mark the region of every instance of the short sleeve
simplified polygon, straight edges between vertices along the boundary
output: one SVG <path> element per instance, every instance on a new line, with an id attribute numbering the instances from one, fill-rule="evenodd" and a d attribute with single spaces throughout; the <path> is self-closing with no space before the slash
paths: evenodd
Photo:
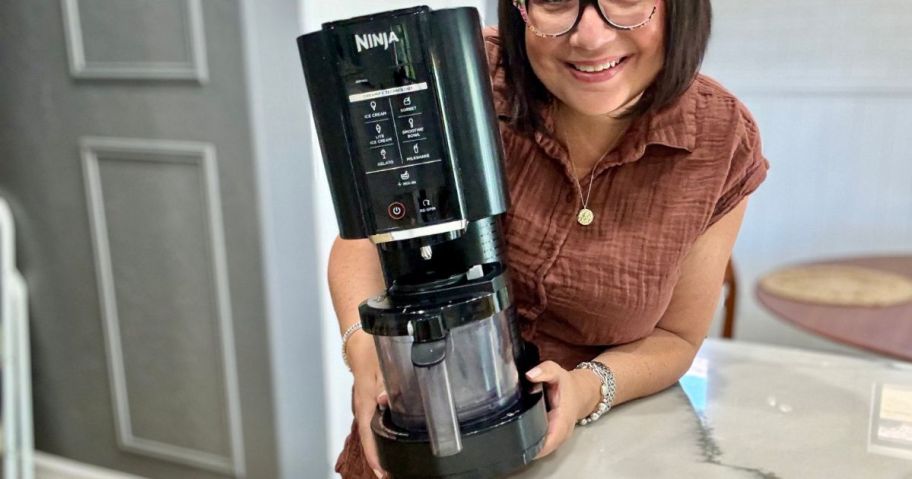
<path id="1" fill-rule="evenodd" d="M 482 33 L 484 41 L 487 58 L 488 66 L 491 71 L 494 71 L 499 62 L 501 43 L 497 27 L 495 26 L 488 26 L 483 29 Z"/>
<path id="2" fill-rule="evenodd" d="M 483 29 L 484 42 L 491 81 L 495 110 L 499 118 L 509 117 L 510 111 L 508 104 L 509 93 L 506 86 L 505 72 L 501 63 L 502 47 L 502 41 L 499 35 L 497 27 L 490 26 Z"/>
<path id="3" fill-rule="evenodd" d="M 715 223 L 733 209 L 745 198 L 755 191 L 766 178 L 769 167 L 769 163 L 763 154 L 759 131 L 755 121 L 748 110 L 739 103 L 733 123 L 735 129 L 732 145 L 730 167 L 720 195 L 706 228 Z"/>

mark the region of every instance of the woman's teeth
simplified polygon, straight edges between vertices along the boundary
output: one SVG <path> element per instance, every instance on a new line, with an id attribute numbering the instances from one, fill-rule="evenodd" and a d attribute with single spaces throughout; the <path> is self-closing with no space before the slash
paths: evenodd
<path id="1" fill-rule="evenodd" d="M 603 71 L 615 67 L 622 62 L 625 58 L 619 58 L 617 60 L 600 65 L 585 65 L 571 64 L 574 68 L 580 71 L 590 73 L 594 73 Z"/>

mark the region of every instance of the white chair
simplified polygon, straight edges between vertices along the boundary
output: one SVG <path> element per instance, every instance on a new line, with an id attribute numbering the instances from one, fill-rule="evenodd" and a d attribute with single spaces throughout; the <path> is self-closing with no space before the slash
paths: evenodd
<path id="1" fill-rule="evenodd" d="M 15 258 L 15 233 L 12 215 L 6 201 L 0 198 L 0 342 L 0 372 L 2 376 L 2 391 L 3 477 L 13 479 L 33 479 L 34 473 L 30 362 L 27 300 L 27 291 L 24 279 L 16 269 Z"/>

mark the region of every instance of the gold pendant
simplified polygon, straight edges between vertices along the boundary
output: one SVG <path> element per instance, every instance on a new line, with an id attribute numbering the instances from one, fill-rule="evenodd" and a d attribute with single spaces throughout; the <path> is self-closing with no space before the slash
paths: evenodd
<path id="1" fill-rule="evenodd" d="M 578 212 L 577 220 L 580 225 L 587 226 L 593 222 L 594 218 L 594 213 L 587 208 L 583 208 Z"/>

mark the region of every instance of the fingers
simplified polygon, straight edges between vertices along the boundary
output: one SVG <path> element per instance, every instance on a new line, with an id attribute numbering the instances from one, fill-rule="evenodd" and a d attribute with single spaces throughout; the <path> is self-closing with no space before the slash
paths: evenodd
<path id="1" fill-rule="evenodd" d="M 355 379 L 354 393 L 352 399 L 353 413 L 358 424 L 359 436 L 366 461 L 377 477 L 382 479 L 386 474 L 379 462 L 376 443 L 371 430 L 370 424 L 378 405 L 384 408 L 388 406 L 389 402 L 373 343 L 368 334 L 355 334 L 349 341 L 349 356 Z"/>
<path id="2" fill-rule="evenodd" d="M 570 437 L 575 425 L 575 419 L 569 413 L 568 408 L 562 408 L 558 407 L 551 410 L 548 414 L 548 429 L 545 442 L 536 459 L 542 458 L 552 453 Z"/>
<path id="3" fill-rule="evenodd" d="M 375 441 L 371 429 L 370 425 L 374 412 L 376 404 L 371 396 L 363 393 L 355 398 L 356 408 L 355 417 L 358 423 L 358 430 L 363 450 L 367 461 L 371 468 L 377 470 L 381 469 L 379 463 Z"/>
<path id="4" fill-rule="evenodd" d="M 377 390 L 379 391 L 376 400 L 377 404 L 383 409 L 386 409 L 389 405 L 389 399 L 388 395 L 386 391 L 385 384 L 381 373 L 378 370 L 377 377 Z"/>
<path id="5" fill-rule="evenodd" d="M 563 390 L 572 386 L 569 381 L 570 373 L 553 361 L 545 361 L 529 371 L 526 375 L 531 382 L 544 385 L 551 408 L 548 414 L 548 429 L 544 445 L 536 459 L 544 457 L 552 453 L 569 438 L 575 426 L 575 417 L 573 417 L 572 407 L 562 407 L 561 398 Z"/>
<path id="6" fill-rule="evenodd" d="M 561 379 L 567 375 L 567 371 L 562 368 L 556 363 L 552 361 L 545 361 L 526 373 L 526 377 L 533 383 L 546 384 L 546 392 L 549 406 L 553 408 L 559 407 L 561 394 L 561 389 L 560 385 Z"/>
<path id="7" fill-rule="evenodd" d="M 530 370 L 526 373 L 526 377 L 533 383 L 555 383 L 566 371 L 553 361 L 545 361 Z"/>
<path id="8" fill-rule="evenodd" d="M 359 427 L 358 429 L 364 455 L 369 466 L 375 473 L 378 477 L 382 477 L 382 469 L 379 462 L 376 445 L 370 427 L 369 421 L 365 423 L 359 419 Z"/>
<path id="9" fill-rule="evenodd" d="M 378 404 L 378 396 L 386 396 L 385 391 L 379 394 L 383 387 L 382 382 L 377 382 L 375 377 L 373 381 L 368 379 L 362 380 L 356 379 L 355 393 L 353 395 L 354 413 L 358 426 L 359 436 L 366 461 L 378 478 L 384 477 L 385 473 L 380 465 L 376 443 L 370 425 Z M 384 402 L 388 403 L 388 399 Z"/>
<path id="10" fill-rule="evenodd" d="M 373 412 L 369 414 L 362 414 L 358 421 L 358 429 L 363 451 L 366 461 L 375 474 L 378 478 L 382 478 L 386 475 L 380 464 L 375 440 L 370 426 L 370 422 Z"/>

